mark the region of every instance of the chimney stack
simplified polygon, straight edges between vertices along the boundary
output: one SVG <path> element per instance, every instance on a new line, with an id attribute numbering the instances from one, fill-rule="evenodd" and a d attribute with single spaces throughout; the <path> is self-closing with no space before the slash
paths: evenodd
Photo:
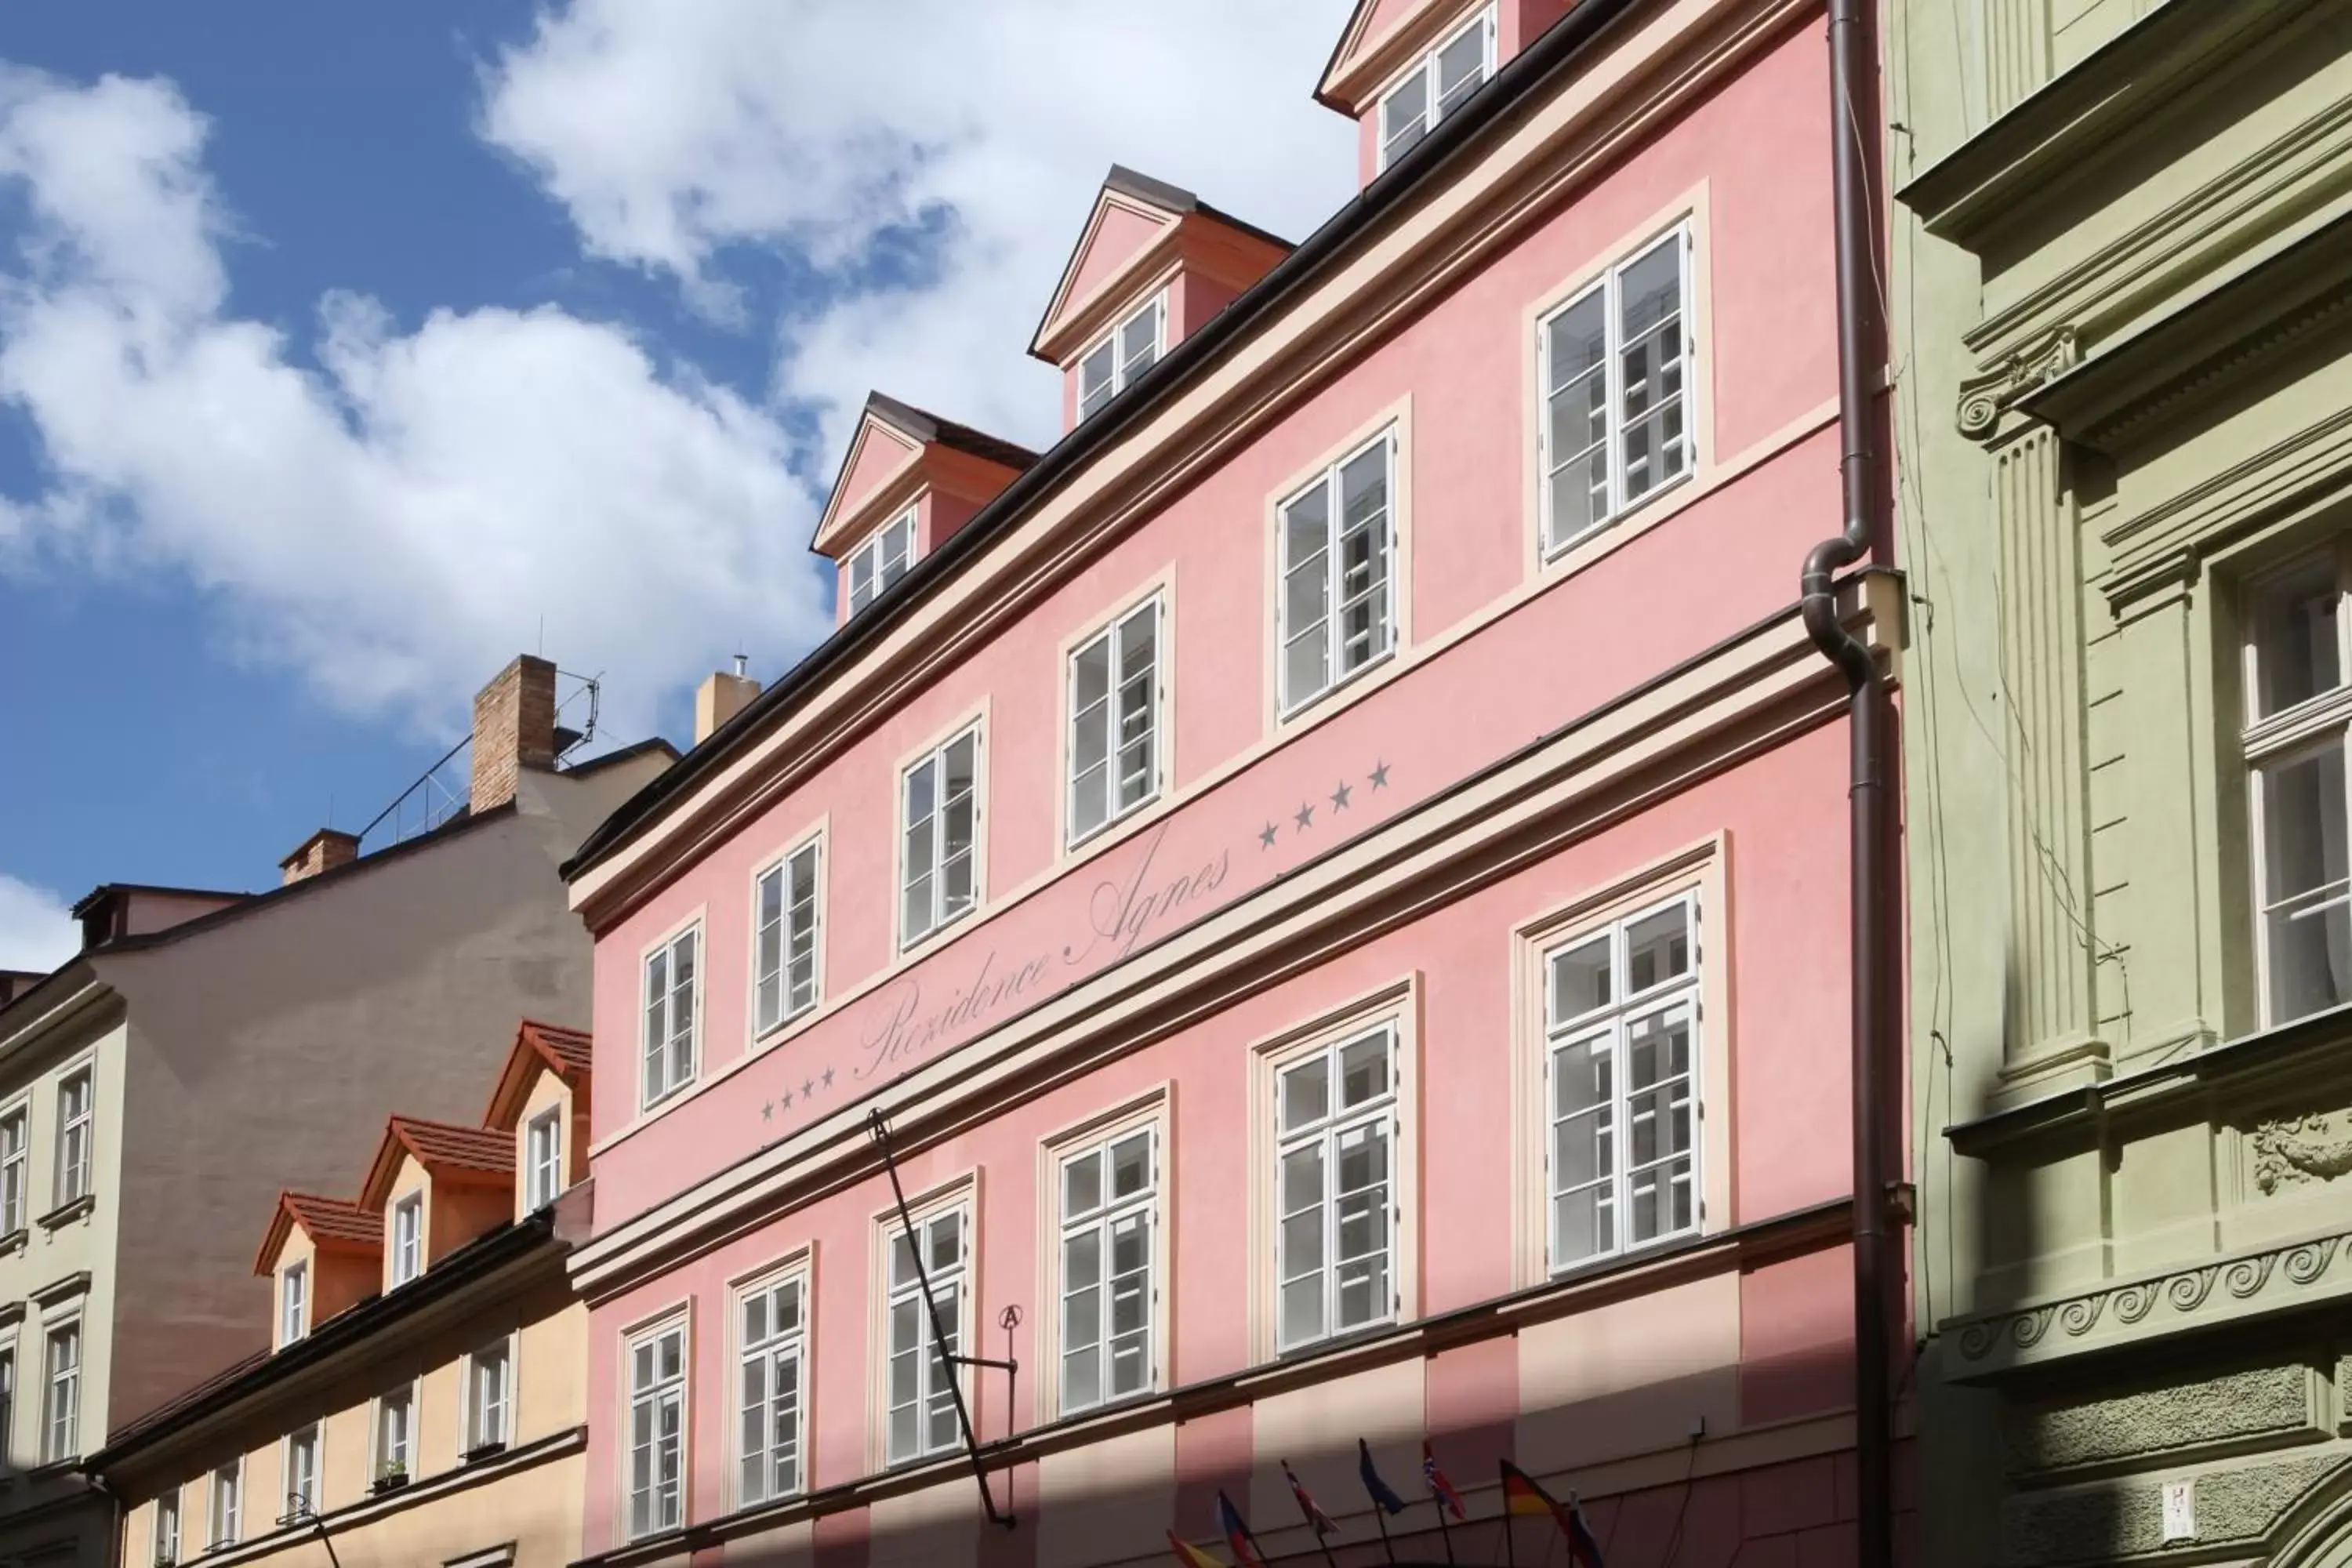
<path id="1" fill-rule="evenodd" d="M 756 698 L 761 690 L 761 684 L 744 674 L 745 658 L 738 655 L 735 673 L 715 672 L 707 678 L 697 691 L 694 740 L 698 745 Z"/>
<path id="2" fill-rule="evenodd" d="M 511 802 L 518 793 L 521 769 L 551 769 L 555 760 L 555 667 L 544 658 L 520 655 L 480 691 L 475 700 L 471 750 L 470 811 L 478 814 Z"/>
<path id="3" fill-rule="evenodd" d="M 292 884 L 356 860 L 359 855 L 359 837 L 333 828 L 320 828 L 280 861 L 283 886 Z"/>

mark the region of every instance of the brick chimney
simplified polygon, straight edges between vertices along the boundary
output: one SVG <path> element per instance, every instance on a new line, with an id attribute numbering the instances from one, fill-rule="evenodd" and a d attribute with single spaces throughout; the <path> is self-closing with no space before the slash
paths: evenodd
<path id="1" fill-rule="evenodd" d="M 471 750 L 470 810 L 478 814 L 513 801 L 522 768 L 551 769 L 555 759 L 555 666 L 541 658 L 520 656 L 481 689 L 475 700 Z"/>
<path id="2" fill-rule="evenodd" d="M 360 841 L 356 835 L 331 828 L 320 828 L 280 861 L 283 886 L 292 884 L 357 859 Z"/>
<path id="3" fill-rule="evenodd" d="M 743 673 L 743 660 L 739 658 L 736 672 L 714 672 L 702 682 L 696 695 L 694 742 L 698 745 L 745 707 L 761 692 L 761 685 Z"/>

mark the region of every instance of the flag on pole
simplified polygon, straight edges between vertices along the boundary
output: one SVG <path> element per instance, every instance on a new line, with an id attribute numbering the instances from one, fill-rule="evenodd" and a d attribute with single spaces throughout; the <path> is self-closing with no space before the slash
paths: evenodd
<path id="1" fill-rule="evenodd" d="M 1304 1516 L 1318 1538 L 1339 1531 L 1337 1522 L 1323 1510 L 1296 1476 L 1286 1459 L 1281 1462 L 1282 1471 Z"/>
<path id="2" fill-rule="evenodd" d="M 1234 1559 L 1235 1568 L 1267 1568 L 1245 1523 L 1229 1498 L 1220 1489 L 1217 1507 L 1219 1524 Z"/>
<path id="3" fill-rule="evenodd" d="M 1178 1538 L 1170 1530 L 1168 1539 L 1171 1549 L 1178 1561 L 1187 1568 L 1224 1568 L 1223 1564 L 1207 1552 Z"/>
<path id="4" fill-rule="evenodd" d="M 1466 1517 L 1460 1496 L 1438 1465 L 1430 1444 L 1425 1438 L 1423 1444 L 1423 1470 L 1428 1488 L 1442 1508 L 1451 1512 L 1459 1521 Z"/>
<path id="5" fill-rule="evenodd" d="M 1579 1568 L 1602 1568 L 1601 1550 L 1576 1506 L 1559 1502 L 1531 1478 L 1507 1460 L 1501 1461 L 1501 1479 L 1507 1514 L 1550 1517 L 1569 1542 L 1571 1561 Z"/>
<path id="6" fill-rule="evenodd" d="M 1406 1506 L 1404 1500 L 1389 1487 L 1378 1473 L 1367 1441 L 1360 1437 L 1360 1475 L 1369 1496 L 1379 1508 L 1391 1515 L 1402 1513 Z"/>

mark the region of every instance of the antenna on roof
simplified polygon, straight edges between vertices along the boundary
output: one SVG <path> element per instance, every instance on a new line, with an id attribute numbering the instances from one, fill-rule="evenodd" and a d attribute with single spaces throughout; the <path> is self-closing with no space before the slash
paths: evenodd
<path id="1" fill-rule="evenodd" d="M 748 654 L 740 651 L 732 656 L 734 666 L 734 673 L 738 679 L 748 679 Z"/>

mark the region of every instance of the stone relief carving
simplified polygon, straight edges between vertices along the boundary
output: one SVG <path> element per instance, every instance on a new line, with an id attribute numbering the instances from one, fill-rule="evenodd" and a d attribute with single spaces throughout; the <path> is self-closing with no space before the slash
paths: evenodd
<path id="1" fill-rule="evenodd" d="M 1982 440 L 1993 434 L 2003 412 L 2030 393 L 2074 366 L 2080 360 L 2078 334 L 2073 324 L 2062 324 L 2044 331 L 1979 374 L 1961 380 L 1958 420 L 1959 431 L 1971 440 Z"/>
<path id="2" fill-rule="evenodd" d="M 2252 1134 L 2254 1181 L 2263 1194 L 2272 1194 L 2283 1186 L 2311 1181 L 2329 1182 L 2352 1172 L 2352 1134 L 2341 1134 L 2326 1115 L 2315 1113 L 2260 1122 Z"/>

